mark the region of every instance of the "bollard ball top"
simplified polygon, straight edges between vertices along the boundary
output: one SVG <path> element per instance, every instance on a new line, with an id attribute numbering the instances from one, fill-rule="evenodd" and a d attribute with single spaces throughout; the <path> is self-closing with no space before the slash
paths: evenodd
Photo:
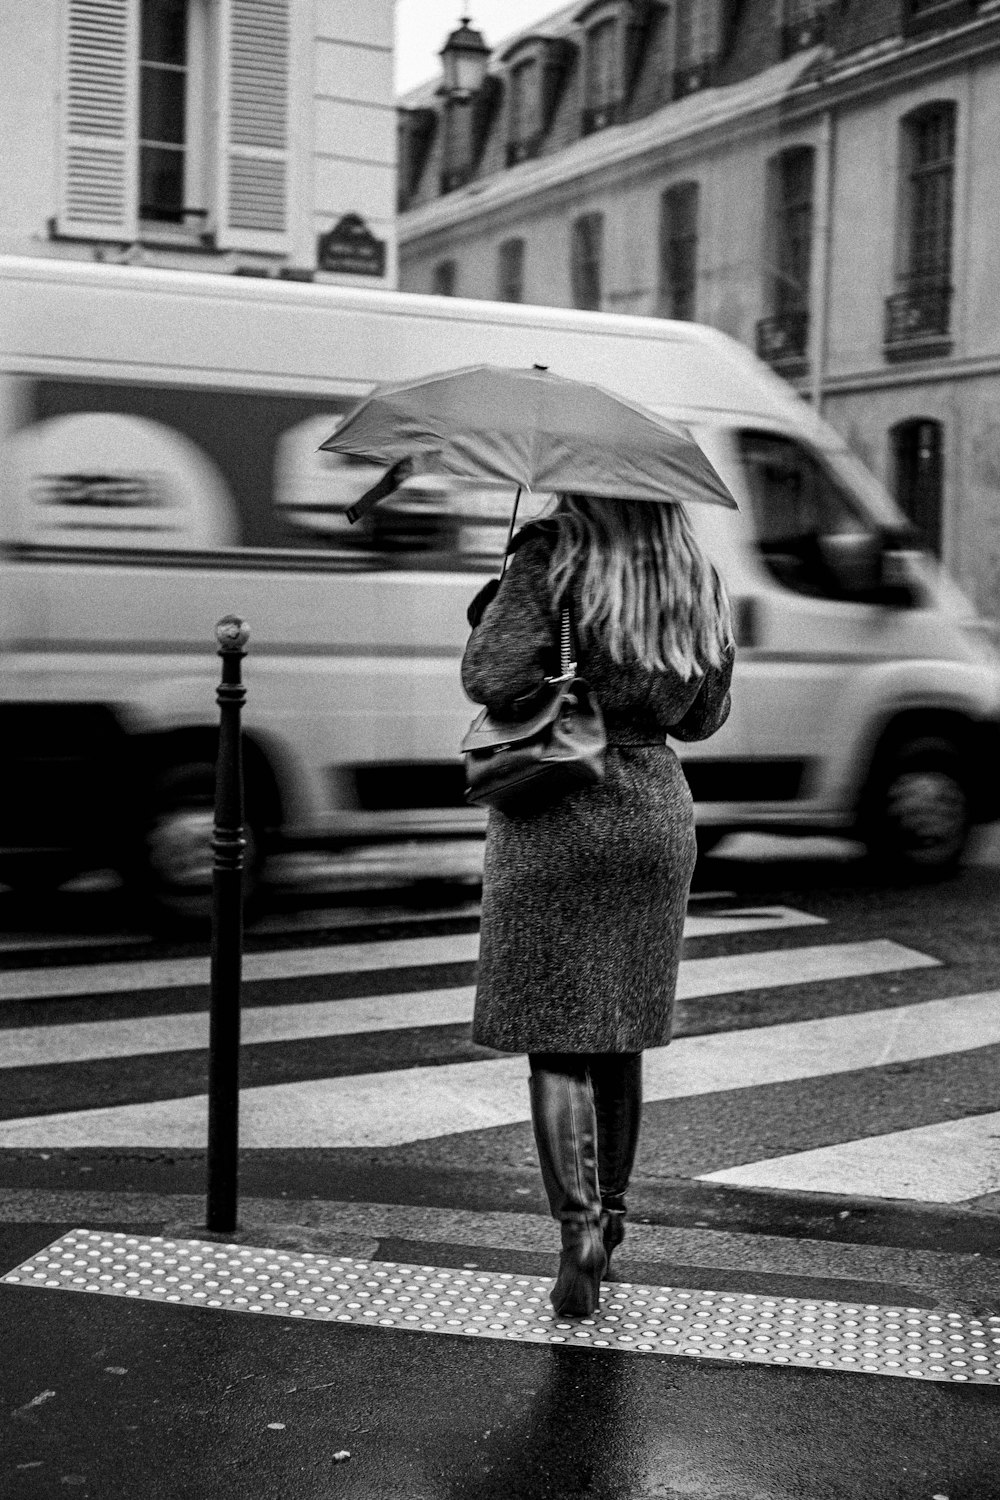
<path id="1" fill-rule="evenodd" d="M 231 652 L 242 651 L 248 643 L 250 633 L 248 625 L 240 616 L 230 614 L 223 617 L 216 624 L 216 635 L 220 652 Z"/>

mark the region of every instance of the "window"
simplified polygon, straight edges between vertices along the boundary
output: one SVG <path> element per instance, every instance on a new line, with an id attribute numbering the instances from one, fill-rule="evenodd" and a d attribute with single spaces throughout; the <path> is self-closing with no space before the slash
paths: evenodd
<path id="1" fill-rule="evenodd" d="M 523 291 L 525 244 L 523 238 L 512 238 L 500 244 L 498 252 L 497 279 L 497 300 L 517 303 L 523 301 Z"/>
<path id="2" fill-rule="evenodd" d="M 941 103 L 916 113 L 904 121 L 904 156 L 906 163 L 906 234 L 904 276 L 912 282 L 947 283 L 950 278 L 955 154 L 955 109 L 952 103 Z"/>
<path id="3" fill-rule="evenodd" d="M 924 107 L 903 118 L 901 130 L 901 185 L 898 282 L 898 292 L 887 300 L 886 345 L 889 356 L 907 357 L 947 351 L 950 320 L 953 206 L 955 163 L 956 114 L 954 102 L 940 101 Z"/>
<path id="4" fill-rule="evenodd" d="M 188 75 L 188 0 L 142 0 L 140 32 L 139 136 L 139 217 L 180 223 L 184 216 L 185 202 Z"/>
<path id="5" fill-rule="evenodd" d="M 713 64 L 719 49 L 719 0 L 677 0 L 675 14 L 674 69 L 674 96 L 678 97 L 710 84 Z"/>
<path id="6" fill-rule="evenodd" d="M 619 26 L 618 15 L 610 15 L 587 30 L 583 57 L 583 136 L 617 122 L 621 108 L 622 88 L 618 30 Z"/>
<path id="7" fill-rule="evenodd" d="M 778 313 L 807 311 L 809 303 L 813 218 L 814 150 L 808 146 L 786 150 L 774 162 L 773 224 L 772 228 L 774 249 L 771 299 L 773 310 Z"/>
<path id="8" fill-rule="evenodd" d="M 794 440 L 767 432 L 745 431 L 739 434 L 739 449 L 752 510 L 759 549 L 766 567 L 781 584 L 797 592 L 823 598 L 861 598 L 877 586 L 878 540 L 867 518 L 819 458 Z"/>
<path id="9" fill-rule="evenodd" d="M 758 355 L 788 376 L 804 372 L 808 343 L 813 211 L 814 150 L 810 147 L 792 147 L 771 159 L 768 165 L 768 238 L 766 254 L 768 315 L 758 322 L 756 329 Z"/>
<path id="10" fill-rule="evenodd" d="M 180 245 L 193 236 L 209 236 L 215 248 L 287 253 L 287 174 L 291 0 L 69 0 L 65 0 L 59 198 L 53 232 L 61 237 L 129 242 L 156 234 Z"/>
<path id="11" fill-rule="evenodd" d="M 440 189 L 443 194 L 462 186 L 470 180 L 473 170 L 473 107 L 469 100 L 455 98 L 446 100 L 443 112 L 444 143 Z"/>
<path id="12" fill-rule="evenodd" d="M 397 204 L 399 211 L 406 211 L 419 187 L 437 121 L 437 112 L 430 108 L 408 109 L 400 108 L 397 115 Z"/>
<path id="13" fill-rule="evenodd" d="M 441 296 L 453 296 L 457 294 L 457 262 L 453 259 L 447 259 L 437 263 L 434 267 L 432 275 L 432 293 Z"/>
<path id="14" fill-rule="evenodd" d="M 697 276 L 698 215 L 699 187 L 696 182 L 676 184 L 661 195 L 660 214 L 659 312 L 661 316 L 687 320 L 694 319 Z"/>
<path id="15" fill-rule="evenodd" d="M 586 37 L 586 72 L 585 89 L 587 110 L 595 115 L 611 112 L 618 99 L 618 53 L 617 22 L 613 17 L 603 20 L 591 28 Z"/>
<path id="16" fill-rule="evenodd" d="M 571 283 L 573 306 L 579 309 L 599 310 L 601 306 L 602 286 L 603 215 L 597 211 L 579 216 L 573 223 L 571 233 Z"/>
<path id="17" fill-rule="evenodd" d="M 537 155 L 552 119 L 575 48 L 566 39 L 531 34 L 519 37 L 502 55 L 500 60 L 507 70 L 506 143 L 506 164 L 510 166 Z"/>
<path id="18" fill-rule="evenodd" d="M 538 114 L 539 96 L 539 68 L 536 59 L 530 58 L 520 63 L 511 72 L 508 126 L 508 143 L 511 148 L 528 148 L 539 128 Z"/>
<path id="19" fill-rule="evenodd" d="M 920 531 L 927 546 L 937 555 L 941 555 L 943 486 L 943 425 L 931 418 L 914 418 L 900 423 L 891 429 L 890 437 L 892 448 L 895 498 L 900 508 Z"/>

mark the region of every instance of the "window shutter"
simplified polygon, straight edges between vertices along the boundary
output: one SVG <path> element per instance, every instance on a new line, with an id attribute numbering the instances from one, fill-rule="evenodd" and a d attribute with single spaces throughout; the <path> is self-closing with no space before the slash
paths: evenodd
<path id="1" fill-rule="evenodd" d="M 132 241 L 137 235 L 137 7 L 132 0 L 68 0 L 66 11 L 59 194 L 57 226 L 60 235 L 97 240 Z"/>
<path id="2" fill-rule="evenodd" d="M 220 7 L 220 55 L 221 69 L 216 243 L 220 247 L 283 253 L 289 249 L 288 97 L 289 93 L 289 0 L 230 0 Z"/>

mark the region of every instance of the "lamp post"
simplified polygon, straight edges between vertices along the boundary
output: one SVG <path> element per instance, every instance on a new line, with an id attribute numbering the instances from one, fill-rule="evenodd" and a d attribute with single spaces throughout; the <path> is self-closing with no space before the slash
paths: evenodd
<path id="1" fill-rule="evenodd" d="M 451 100 L 461 101 L 468 100 L 479 91 L 485 79 L 490 50 L 486 44 L 481 33 L 470 26 L 470 17 L 463 16 L 459 27 L 450 34 L 440 53 L 444 77 L 442 92 Z"/>

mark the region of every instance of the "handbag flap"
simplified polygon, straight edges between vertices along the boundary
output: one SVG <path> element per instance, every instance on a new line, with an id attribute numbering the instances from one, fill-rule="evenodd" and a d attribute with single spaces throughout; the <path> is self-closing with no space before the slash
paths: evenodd
<path id="1" fill-rule="evenodd" d="M 574 683 L 570 681 L 559 684 L 538 710 L 530 718 L 518 720 L 502 720 L 495 718 L 485 708 L 475 719 L 461 742 L 460 748 L 463 753 L 487 750 L 533 738 L 555 721 L 567 696 L 572 692 Z"/>

